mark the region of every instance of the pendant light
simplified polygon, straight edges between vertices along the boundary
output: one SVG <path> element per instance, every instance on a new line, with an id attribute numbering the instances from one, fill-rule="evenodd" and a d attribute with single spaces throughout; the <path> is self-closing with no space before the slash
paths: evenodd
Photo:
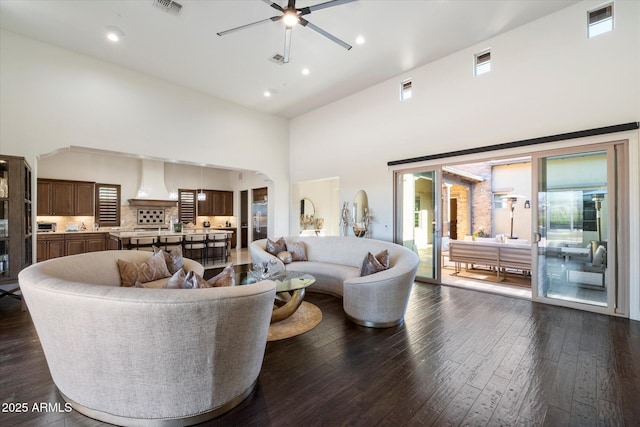
<path id="1" fill-rule="evenodd" d="M 205 201 L 206 199 L 206 195 L 203 191 L 202 187 L 203 185 L 203 178 L 202 180 L 203 174 L 202 176 L 203 171 L 203 167 L 201 165 L 201 182 L 200 189 L 197 195 L 197 200 L 200 201 Z"/>

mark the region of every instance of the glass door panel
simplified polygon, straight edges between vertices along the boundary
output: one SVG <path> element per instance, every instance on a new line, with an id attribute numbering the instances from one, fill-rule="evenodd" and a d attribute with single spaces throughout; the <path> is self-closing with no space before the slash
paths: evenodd
<path id="1" fill-rule="evenodd" d="M 540 298 L 608 308 L 611 290 L 608 271 L 614 255 L 609 226 L 613 213 L 610 195 L 608 151 L 604 150 L 544 157 L 538 160 L 538 200 L 537 227 L 540 238 L 538 242 L 537 296 Z"/>
<path id="2" fill-rule="evenodd" d="M 423 172 L 400 173 L 397 183 L 397 208 L 398 228 L 396 232 L 396 242 L 401 244 L 417 253 L 420 260 L 417 273 L 417 279 L 439 280 L 437 263 L 439 250 L 438 222 L 436 204 L 440 195 L 436 190 L 436 171 L 425 171 Z"/>

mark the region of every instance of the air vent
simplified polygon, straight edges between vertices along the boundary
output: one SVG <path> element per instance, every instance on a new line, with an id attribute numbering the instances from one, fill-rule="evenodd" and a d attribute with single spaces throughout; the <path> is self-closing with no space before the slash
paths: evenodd
<path id="1" fill-rule="evenodd" d="M 278 64 L 283 65 L 284 63 L 284 56 L 278 53 L 277 53 L 270 57 L 269 60 Z"/>
<path id="2" fill-rule="evenodd" d="M 154 6 L 170 14 L 175 15 L 179 14 L 183 6 L 175 1 L 169 0 L 154 0 Z"/>

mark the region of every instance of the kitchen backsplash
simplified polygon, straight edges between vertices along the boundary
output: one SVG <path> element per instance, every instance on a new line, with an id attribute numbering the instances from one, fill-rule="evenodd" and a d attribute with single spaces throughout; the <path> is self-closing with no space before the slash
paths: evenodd
<path id="1" fill-rule="evenodd" d="M 93 230 L 94 224 L 94 216 L 37 216 L 37 222 L 54 222 L 57 226 L 57 231 L 65 231 L 67 225 L 77 225 L 81 227 L 83 223 L 87 231 Z M 137 207 L 128 205 L 121 205 L 121 221 L 120 228 L 126 230 L 132 230 L 138 227 L 137 222 Z M 237 217 L 233 216 L 214 216 L 210 217 L 202 216 L 197 216 L 195 227 L 202 227 L 204 221 L 209 221 L 211 227 L 224 227 L 228 221 L 230 227 L 237 228 Z M 178 207 L 164 208 L 165 212 L 165 227 L 168 227 L 169 219 L 178 217 Z M 114 227 L 100 227 L 100 229 L 108 230 Z"/>

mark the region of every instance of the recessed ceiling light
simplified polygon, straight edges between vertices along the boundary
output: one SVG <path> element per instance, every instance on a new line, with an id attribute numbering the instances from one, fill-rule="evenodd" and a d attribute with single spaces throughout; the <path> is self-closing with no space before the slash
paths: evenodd
<path id="1" fill-rule="evenodd" d="M 268 90 L 267 90 L 263 93 L 264 97 L 271 97 L 272 93 Z"/>
<path id="2" fill-rule="evenodd" d="M 307 68 L 303 68 L 301 72 L 302 72 L 303 76 L 304 74 L 305 76 L 310 74 L 310 70 Z"/>
<path id="3" fill-rule="evenodd" d="M 121 29 L 117 27 L 113 26 L 107 26 L 106 29 L 106 35 L 107 39 L 113 42 L 117 42 L 121 40 L 125 36 L 125 32 Z"/>
<path id="4" fill-rule="evenodd" d="M 355 41 L 357 43 L 355 44 L 361 45 L 365 43 L 365 38 L 362 36 L 358 36 Z"/>

